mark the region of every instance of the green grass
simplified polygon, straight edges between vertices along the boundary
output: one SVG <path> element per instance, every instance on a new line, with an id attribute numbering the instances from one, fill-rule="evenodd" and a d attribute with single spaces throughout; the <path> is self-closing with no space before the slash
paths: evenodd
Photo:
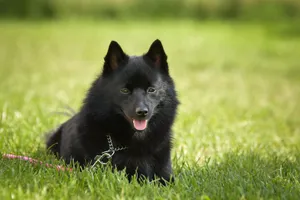
<path id="1" fill-rule="evenodd" d="M 0 159 L 0 199 L 188 199 L 300 199 L 300 68 L 299 64 L 300 38 L 277 35 L 260 25 L 248 25 L 212 22 L 200 24 L 184 21 L 180 22 L 142 22 L 134 24 L 123 22 L 103 22 L 99 23 L 85 22 L 70 22 L 26 23 L 0 22 L 0 153 L 11 153 L 30 156 L 49 163 L 64 164 L 45 153 L 44 140 L 44 133 L 66 119 L 64 116 L 52 115 L 51 112 L 58 111 L 66 104 L 78 109 L 86 91 L 96 75 L 100 72 L 105 54 L 110 40 L 117 40 L 128 54 L 139 54 L 145 52 L 154 39 L 161 38 L 169 58 L 170 69 L 176 83 L 181 103 L 174 129 L 174 148 L 172 154 L 176 183 L 165 188 L 153 183 L 146 183 L 141 186 L 135 182 L 129 184 L 123 173 L 113 173 L 108 169 L 92 172 L 88 170 L 69 173 L 32 165 L 23 161 Z"/>

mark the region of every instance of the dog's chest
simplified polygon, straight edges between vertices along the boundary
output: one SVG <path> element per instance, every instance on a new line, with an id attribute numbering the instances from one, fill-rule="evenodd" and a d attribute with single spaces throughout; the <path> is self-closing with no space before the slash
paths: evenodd
<path id="1" fill-rule="evenodd" d="M 152 155 L 149 155 L 137 156 L 124 153 L 117 153 L 113 156 L 112 160 L 112 164 L 118 168 L 120 170 L 126 168 L 127 171 L 134 171 L 136 170 L 143 173 L 144 174 L 153 174 L 154 171 L 155 161 Z"/>

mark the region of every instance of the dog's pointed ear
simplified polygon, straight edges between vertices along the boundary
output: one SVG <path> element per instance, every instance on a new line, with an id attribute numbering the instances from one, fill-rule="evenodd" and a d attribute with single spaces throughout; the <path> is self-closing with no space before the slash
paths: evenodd
<path id="1" fill-rule="evenodd" d="M 110 45 L 109 46 L 108 51 L 104 59 L 105 61 L 103 71 L 104 74 L 110 73 L 114 71 L 119 68 L 121 63 L 127 59 L 128 57 L 123 51 L 120 45 L 115 41 L 111 41 Z"/>
<path id="2" fill-rule="evenodd" d="M 144 56 L 150 59 L 155 67 L 167 73 L 168 73 L 168 69 L 167 56 L 165 52 L 162 44 L 160 40 L 156 39 L 151 45 L 148 51 Z"/>

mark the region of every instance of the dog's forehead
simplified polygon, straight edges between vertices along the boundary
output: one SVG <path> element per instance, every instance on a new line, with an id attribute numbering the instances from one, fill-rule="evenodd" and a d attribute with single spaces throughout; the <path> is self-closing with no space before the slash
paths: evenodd
<path id="1" fill-rule="evenodd" d="M 154 68 L 147 63 L 145 61 L 143 57 L 144 56 L 130 56 L 130 57 L 126 65 L 122 71 L 120 75 L 122 77 L 122 81 L 130 84 L 133 86 L 138 86 L 136 87 L 142 86 L 157 85 L 159 81 L 160 83 L 162 80 L 161 75 Z"/>
<path id="2" fill-rule="evenodd" d="M 147 64 L 145 62 L 143 56 L 138 56 L 134 55 L 129 57 L 127 65 L 130 66 L 143 66 Z"/>

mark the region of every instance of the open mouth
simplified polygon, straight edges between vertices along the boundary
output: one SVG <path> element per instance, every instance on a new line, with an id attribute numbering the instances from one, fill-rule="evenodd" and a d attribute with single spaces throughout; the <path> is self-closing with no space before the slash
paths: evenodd
<path id="1" fill-rule="evenodd" d="M 136 130 L 142 131 L 146 129 L 147 128 L 147 124 L 148 120 L 140 120 L 132 119 L 133 125 Z"/>
<path id="2" fill-rule="evenodd" d="M 142 131 L 146 129 L 148 124 L 148 119 L 135 119 L 126 115 L 124 111 L 123 112 L 125 117 L 128 121 L 132 123 L 132 124 L 135 129 L 135 130 L 139 131 Z"/>

